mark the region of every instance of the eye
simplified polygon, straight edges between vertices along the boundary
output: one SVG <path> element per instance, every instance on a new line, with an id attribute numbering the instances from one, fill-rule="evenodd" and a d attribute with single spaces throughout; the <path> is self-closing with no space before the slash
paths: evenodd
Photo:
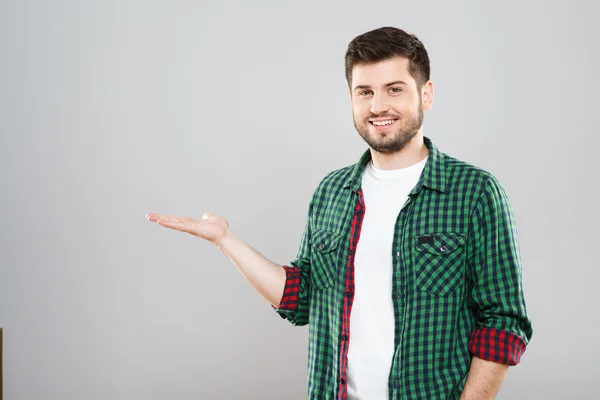
<path id="1" fill-rule="evenodd" d="M 373 92 L 370 90 L 365 90 L 358 93 L 360 94 L 358 95 L 362 96 L 367 95 Z"/>
<path id="2" fill-rule="evenodd" d="M 390 88 L 390 91 L 393 93 L 397 94 L 403 91 L 402 90 L 401 88 Z"/>

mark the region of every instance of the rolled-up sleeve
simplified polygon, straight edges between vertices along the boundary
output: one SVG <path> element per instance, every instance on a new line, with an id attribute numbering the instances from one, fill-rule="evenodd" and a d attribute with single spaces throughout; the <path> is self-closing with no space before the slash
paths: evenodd
<path id="1" fill-rule="evenodd" d="M 522 283 L 522 267 L 516 225 L 511 205 L 505 191 L 494 176 L 490 176 L 473 210 L 469 234 L 469 253 L 468 260 L 471 288 L 469 303 L 477 317 L 477 327 L 472 331 L 469 341 L 469 350 L 473 355 L 483 359 L 509 365 L 517 365 L 533 333 L 531 322 L 527 314 Z"/>
<path id="2" fill-rule="evenodd" d="M 297 256 L 290 264 L 284 266 L 286 273 L 286 280 L 283 295 L 280 303 L 278 307 L 271 306 L 282 318 L 286 319 L 294 325 L 299 326 L 308 324 L 309 320 L 309 301 L 310 279 L 310 238 L 311 234 L 310 221 L 310 216 L 312 209 L 312 200 L 311 202 L 305 228 L 303 233 L 299 250 Z"/>

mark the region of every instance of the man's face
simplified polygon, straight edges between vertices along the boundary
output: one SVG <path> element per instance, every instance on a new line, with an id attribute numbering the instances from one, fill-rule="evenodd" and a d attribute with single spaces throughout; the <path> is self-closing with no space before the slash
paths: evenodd
<path id="1" fill-rule="evenodd" d="M 390 154 L 400 151 L 418 132 L 422 125 L 423 119 L 423 113 L 422 90 L 417 89 L 415 80 L 408 71 L 408 59 L 397 57 L 374 64 L 361 64 L 355 65 L 352 71 L 351 96 L 354 124 L 358 132 L 372 149 L 383 154 Z M 423 86 L 426 90 L 430 88 L 430 81 Z"/>

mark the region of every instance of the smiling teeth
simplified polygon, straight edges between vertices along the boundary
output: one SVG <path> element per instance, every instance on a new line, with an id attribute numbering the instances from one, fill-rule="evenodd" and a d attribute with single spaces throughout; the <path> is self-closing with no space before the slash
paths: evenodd
<path id="1" fill-rule="evenodd" d="M 386 121 L 372 121 L 373 125 L 378 126 L 380 126 L 389 125 L 395 122 L 395 120 L 390 120 Z"/>

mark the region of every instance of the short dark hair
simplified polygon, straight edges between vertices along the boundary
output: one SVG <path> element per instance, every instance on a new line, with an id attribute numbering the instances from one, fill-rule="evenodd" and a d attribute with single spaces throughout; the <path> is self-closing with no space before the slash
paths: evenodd
<path id="1" fill-rule="evenodd" d="M 417 89 L 421 89 L 422 85 L 430 79 L 430 64 L 428 54 L 422 42 L 414 34 L 409 34 L 401 29 L 393 27 L 383 27 L 362 34 L 356 37 L 349 43 L 345 58 L 345 69 L 346 77 L 349 87 L 351 86 L 352 70 L 355 65 L 363 63 L 368 64 L 375 63 L 395 57 L 403 57 L 408 59 L 409 63 L 409 72 L 415 80 L 417 85 Z"/>

